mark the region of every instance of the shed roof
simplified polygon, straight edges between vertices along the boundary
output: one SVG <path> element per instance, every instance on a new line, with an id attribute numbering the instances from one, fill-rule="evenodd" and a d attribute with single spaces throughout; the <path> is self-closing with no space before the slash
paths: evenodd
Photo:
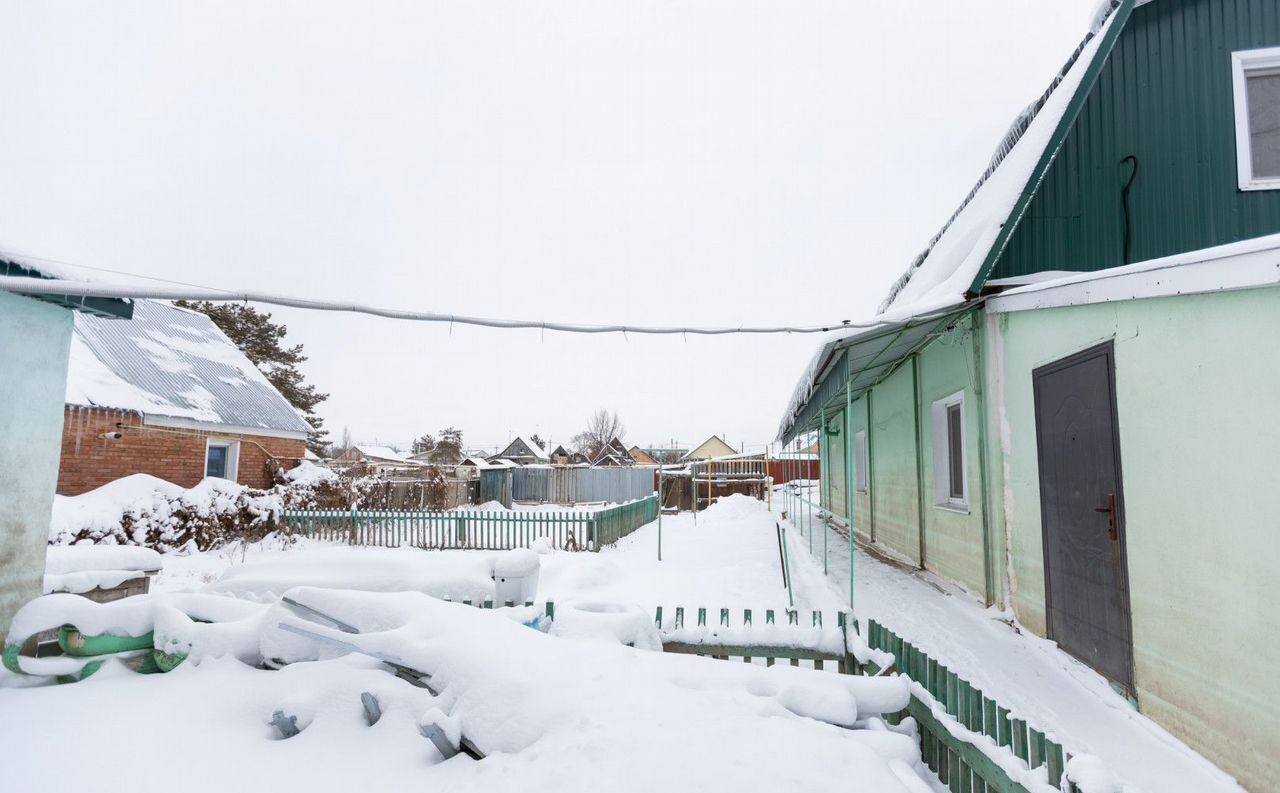
<path id="1" fill-rule="evenodd" d="M 312 428 L 267 379 L 206 315 L 153 300 L 135 301 L 132 320 L 108 319 L 84 313 L 76 314 L 65 397 L 68 404 L 136 411 L 148 417 L 162 417 L 237 428 L 249 432 L 307 434 Z"/>
<path id="2" fill-rule="evenodd" d="M 357 444 L 354 448 L 360 452 L 366 458 L 377 461 L 384 461 L 413 466 L 421 465 L 422 463 L 405 456 L 400 452 L 388 446 Z"/>

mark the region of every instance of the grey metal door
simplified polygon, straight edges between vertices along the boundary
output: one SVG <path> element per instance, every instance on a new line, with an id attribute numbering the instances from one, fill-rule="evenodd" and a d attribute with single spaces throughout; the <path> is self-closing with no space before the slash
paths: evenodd
<path id="1" fill-rule="evenodd" d="M 1118 432 L 1115 395 L 1113 344 L 1109 342 L 1036 369 L 1033 373 L 1042 515 L 1048 635 L 1065 650 L 1132 693 L 1133 659 Z"/>

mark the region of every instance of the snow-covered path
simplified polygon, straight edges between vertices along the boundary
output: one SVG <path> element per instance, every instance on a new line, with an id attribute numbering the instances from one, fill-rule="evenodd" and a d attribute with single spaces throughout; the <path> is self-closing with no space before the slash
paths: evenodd
<path id="1" fill-rule="evenodd" d="M 1057 645 L 1018 627 L 1009 612 L 983 607 L 968 594 L 929 573 L 882 559 L 858 547 L 853 555 L 855 611 L 860 620 L 874 619 L 921 649 L 1064 745 L 1070 755 L 1096 754 L 1125 786 L 1126 793 L 1243 793 L 1235 780 L 1130 706 L 1100 675 L 1058 649 Z M 833 529 L 828 536 L 828 580 L 847 608 L 850 578 L 849 542 Z M 814 562 L 820 571 L 824 533 L 820 520 L 813 520 Z M 794 545 L 808 551 L 808 539 Z"/>

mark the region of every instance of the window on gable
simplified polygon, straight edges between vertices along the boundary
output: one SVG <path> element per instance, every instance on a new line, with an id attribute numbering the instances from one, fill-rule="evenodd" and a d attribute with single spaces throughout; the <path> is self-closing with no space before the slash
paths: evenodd
<path id="1" fill-rule="evenodd" d="M 1263 49 L 1232 53 L 1238 173 L 1240 190 L 1280 189 L 1280 48 Z"/>
<path id="2" fill-rule="evenodd" d="M 239 443 L 235 441 L 222 441 L 210 439 L 206 445 L 205 476 L 221 478 L 236 481 L 238 470 Z"/>
<path id="3" fill-rule="evenodd" d="M 867 440 L 865 431 L 859 431 L 854 435 L 855 455 L 854 467 L 855 471 L 855 487 L 858 492 L 866 493 L 868 489 L 868 469 Z"/>
<path id="4" fill-rule="evenodd" d="M 964 392 L 958 392 L 946 398 L 933 403 L 932 415 L 933 419 L 934 501 L 936 506 L 964 510 L 968 510 L 967 485 L 967 465 L 965 451 Z"/>

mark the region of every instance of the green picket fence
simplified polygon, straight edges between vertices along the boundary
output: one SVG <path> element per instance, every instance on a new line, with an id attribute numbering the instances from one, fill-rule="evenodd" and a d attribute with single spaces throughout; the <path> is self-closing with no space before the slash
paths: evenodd
<path id="1" fill-rule="evenodd" d="M 284 519 L 287 531 L 303 536 L 363 546 L 498 550 L 527 547 L 543 538 L 554 548 L 564 550 L 595 550 L 613 543 L 657 517 L 657 496 L 651 497 L 593 512 L 492 511 L 454 512 L 372 510 L 324 510 L 286 511 Z"/>
<path id="2" fill-rule="evenodd" d="M 1062 787 L 1065 764 L 1069 758 L 1062 746 L 1014 714 L 942 664 L 890 630 L 872 620 L 868 624 L 867 642 L 872 648 L 893 654 L 895 671 L 922 685 L 953 720 L 975 735 L 984 735 L 1022 761 L 1030 769 L 1045 767 L 1049 784 L 1055 788 Z M 940 722 L 926 702 L 913 696 L 907 712 L 920 724 L 923 760 L 953 792 L 968 791 L 975 793 L 1026 793 L 1026 788 L 1010 779 L 1007 773 L 971 743 L 958 738 Z M 1066 790 L 1077 793 L 1076 785 L 1068 782 Z"/>
<path id="3" fill-rule="evenodd" d="M 741 620 L 735 625 L 731 623 L 731 609 L 710 610 L 702 606 L 690 610 L 694 619 L 686 624 L 686 608 L 666 609 L 659 605 L 655 611 L 655 624 L 663 636 L 663 651 L 703 656 L 726 660 L 739 659 L 747 663 L 759 661 L 770 667 L 778 661 L 786 661 L 793 665 L 852 674 L 858 670 L 856 659 L 847 651 L 849 627 L 855 625 L 847 612 L 836 612 L 834 622 L 827 621 L 822 611 L 812 611 L 804 615 L 797 609 L 740 610 Z M 835 626 L 839 645 L 831 644 L 815 646 L 810 628 L 823 628 L 824 624 Z M 730 643 L 718 640 L 714 628 L 741 628 L 735 634 L 740 641 Z M 751 627 L 764 626 L 768 642 L 751 642 Z M 704 637 L 687 628 L 709 628 Z M 786 625 L 795 631 L 780 631 L 770 626 Z M 709 614 L 719 619 L 709 622 Z"/>

